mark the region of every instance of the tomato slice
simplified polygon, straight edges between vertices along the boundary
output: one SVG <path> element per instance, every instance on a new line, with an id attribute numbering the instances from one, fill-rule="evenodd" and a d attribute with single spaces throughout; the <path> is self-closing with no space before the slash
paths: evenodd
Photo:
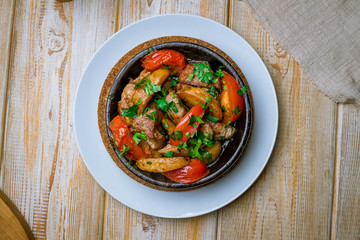
<path id="1" fill-rule="evenodd" d="M 243 110 L 243 98 L 241 95 L 237 94 L 237 91 L 240 90 L 240 86 L 237 82 L 232 76 L 225 72 L 223 72 L 224 74 L 224 78 L 222 78 L 223 85 L 223 89 L 220 96 L 220 100 L 222 109 L 226 108 L 225 109 L 223 120 L 224 123 L 233 122 L 237 120 L 240 116 Z"/>
<path id="2" fill-rule="evenodd" d="M 165 68 L 168 66 L 169 70 L 178 71 L 184 68 L 185 66 L 185 56 L 182 54 L 176 51 L 169 49 L 161 49 L 163 50 L 158 50 L 151 53 L 143 58 L 142 62 L 142 66 L 146 69 L 150 71 L 153 71 L 159 68 Z"/>
<path id="3" fill-rule="evenodd" d="M 133 140 L 132 135 L 126 123 L 122 118 L 122 117 L 118 115 L 110 122 L 109 127 L 113 134 L 113 138 L 115 141 L 120 152 L 122 152 L 125 144 L 130 148 L 126 153 L 126 157 L 130 160 L 136 160 L 146 158 L 147 156 L 144 152 L 140 146 L 136 145 L 135 141 Z"/>
<path id="4" fill-rule="evenodd" d="M 195 182 L 205 177 L 205 176 L 211 171 L 207 169 L 206 164 L 198 159 L 191 159 L 188 165 L 184 166 L 184 167 L 167 172 L 164 172 L 163 175 L 166 175 L 165 176 L 173 181 L 183 183 L 190 183 Z"/>
<path id="5" fill-rule="evenodd" d="M 203 117 L 205 111 L 206 110 L 202 108 L 200 104 L 198 104 L 191 108 L 189 112 L 182 118 L 175 128 L 173 133 L 172 135 L 174 136 L 170 136 L 170 144 L 174 146 L 178 146 L 181 143 L 183 143 L 187 141 L 190 137 L 196 130 L 199 126 L 201 124 L 197 121 L 194 122 L 190 125 L 190 121 L 192 116 L 197 116 L 201 118 Z M 181 136 L 180 140 L 179 137 L 179 133 Z M 195 125 L 194 127 L 192 126 L 191 125 Z"/>

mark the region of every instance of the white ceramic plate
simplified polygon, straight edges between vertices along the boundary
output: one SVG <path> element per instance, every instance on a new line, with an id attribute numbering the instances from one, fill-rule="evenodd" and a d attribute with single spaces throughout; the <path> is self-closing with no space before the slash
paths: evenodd
<path id="1" fill-rule="evenodd" d="M 76 97 L 74 119 L 76 136 L 82 157 L 88 169 L 99 184 L 116 199 L 131 208 L 143 213 L 159 217 L 176 218 L 192 217 L 208 213 L 229 204 L 247 190 L 262 172 L 271 154 L 276 138 L 278 123 L 278 108 L 276 95 L 272 80 L 262 60 L 254 50 L 245 40 L 232 30 L 214 21 L 201 17 L 189 15 L 163 15 L 142 20 L 128 26 L 119 31 L 103 44 L 90 61 L 79 84 Z M 146 41 L 163 36 L 186 36 L 201 39 L 217 47 L 223 51 L 236 62 L 243 72 L 250 86 L 253 96 L 255 112 L 254 127 L 250 141 L 238 165 L 224 177 L 214 183 L 199 189 L 186 192 L 168 192 L 152 189 L 137 182 L 125 174 L 113 161 L 103 145 L 97 122 L 97 112 L 98 100 L 103 83 L 111 69 L 121 57 L 134 47 Z"/>

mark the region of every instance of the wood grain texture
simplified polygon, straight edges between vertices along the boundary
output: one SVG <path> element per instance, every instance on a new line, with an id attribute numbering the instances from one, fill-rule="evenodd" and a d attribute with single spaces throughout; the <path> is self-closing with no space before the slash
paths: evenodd
<path id="1" fill-rule="evenodd" d="M 116 3 L 109 1 L 84 1 L 62 3 L 54 1 L 18 1 L 15 16 L 15 25 L 13 41 L 13 57 L 10 70 L 9 95 L 7 103 L 8 114 L 6 124 L 4 159 L 1 164 L 0 186 L 24 215 L 37 239 L 95 239 L 102 235 L 104 192 L 89 173 L 82 161 L 76 145 L 75 136 L 72 128 L 73 106 L 76 89 L 82 72 L 95 51 L 114 32 L 114 26 Z"/>
<path id="2" fill-rule="evenodd" d="M 0 238 L 4 240 L 18 239 L 21 240 L 29 239 L 26 234 L 25 230 L 23 229 L 21 224 L 14 214 L 13 214 L 11 210 L 5 203 L 1 198 L 0 201 Z"/>
<path id="3" fill-rule="evenodd" d="M 0 49 L 3 53 L 0 58 L 0 187 L 21 211 L 37 239 L 267 239 L 360 239 L 360 110 L 348 105 L 335 104 L 317 90 L 303 74 L 299 65 L 256 22 L 244 3 L 238 0 L 208 1 L 186 0 L 182 1 L 170 0 L 109 0 L 105 1 L 89 0 L 79 0 L 67 2 L 52 0 L 23 1 L 3 0 L 0 4 Z M 163 219 L 142 214 L 123 205 L 107 194 L 96 182 L 85 167 L 77 148 L 73 128 L 73 107 L 76 89 L 82 73 L 91 57 L 101 44 L 117 30 L 143 18 L 165 13 L 186 13 L 204 16 L 228 25 L 243 37 L 253 46 L 265 63 L 273 79 L 278 96 L 280 116 L 279 129 L 276 146 L 265 171 L 248 191 L 233 203 L 218 211 L 199 217 L 187 219 Z"/>
<path id="4" fill-rule="evenodd" d="M 189 219 L 167 219 L 154 217 L 139 213 L 125 206 L 114 199 L 108 194 L 105 207 L 104 239 L 216 239 L 216 230 L 217 214 L 216 212 L 206 215 Z M 188 13 L 207 17 L 224 24 L 226 23 L 227 9 L 227 0 L 215 1 L 208 1 L 204 0 L 200 1 L 191 0 L 181 1 L 166 1 L 155 0 L 139 1 L 121 1 L 119 13 L 119 27 L 121 28 L 140 19 L 160 14 L 173 13 Z"/>
<path id="5" fill-rule="evenodd" d="M 360 153 L 360 110 L 354 106 L 350 105 L 339 105 L 338 118 L 337 148 L 336 169 L 334 185 L 334 200 L 333 207 L 332 230 L 331 235 L 332 239 L 360 239 Z"/>
<path id="6" fill-rule="evenodd" d="M 0 168 L 3 154 L 3 140 L 6 114 L 6 110 L 5 105 L 7 94 L 7 88 L 9 76 L 9 61 L 10 57 L 11 41 L 13 25 L 13 19 L 15 4 L 13 0 L 5 0 L 0 2 L 0 27 L 1 31 L 0 40 L 0 52 L 2 53 L 0 56 L 0 117 Z"/>
<path id="7" fill-rule="evenodd" d="M 330 226 L 332 199 L 332 191 L 335 151 L 336 117 L 336 105 L 316 89 L 301 71 L 300 67 L 256 22 L 243 2 L 235 0 L 232 2 L 230 23 L 232 28 L 247 40 L 259 54 L 267 66 L 274 82 L 278 98 L 279 110 L 279 127 L 276 145 L 266 168 L 254 185 L 242 196 L 234 202 L 219 211 L 218 239 L 328 239 L 330 235 Z"/>
<path id="8" fill-rule="evenodd" d="M 32 240 L 35 239 L 33 234 L 29 226 L 24 218 L 17 208 L 7 196 L 0 190 L 0 239 L 6 240 L 19 239 L 28 239 Z"/>

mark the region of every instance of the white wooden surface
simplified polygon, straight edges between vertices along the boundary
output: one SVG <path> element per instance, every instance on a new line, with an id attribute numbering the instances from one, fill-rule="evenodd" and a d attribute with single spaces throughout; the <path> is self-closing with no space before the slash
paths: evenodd
<path id="1" fill-rule="evenodd" d="M 149 0 L 145 1 L 115 0 L 78 0 L 69 2 L 4 0 L 0 4 L 0 49 L 3 53 L 0 57 L 0 150 L 0 187 L 21 211 L 38 239 L 275 239 L 360 239 L 360 172 L 359 168 L 360 152 L 360 110 L 353 106 L 335 104 L 316 89 L 302 72 L 300 67 L 254 19 L 244 3 L 238 0 L 204 1 Z M 252 187 L 242 196 L 221 210 L 199 217 L 178 220 L 158 218 L 142 214 L 128 208 L 111 197 L 97 184 L 86 168 L 79 154 L 72 126 L 74 100 L 76 88 L 86 64 L 102 43 L 118 30 L 142 18 L 166 13 L 186 13 L 205 16 L 228 26 L 237 32 L 254 47 L 265 63 L 273 79 L 278 96 L 280 116 L 278 138 L 273 154 L 264 172 Z"/>

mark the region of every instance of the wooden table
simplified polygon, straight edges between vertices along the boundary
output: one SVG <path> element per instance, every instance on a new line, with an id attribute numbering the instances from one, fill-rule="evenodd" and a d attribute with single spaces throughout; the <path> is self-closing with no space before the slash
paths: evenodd
<path id="1" fill-rule="evenodd" d="M 123 1 L 87 0 L 75 0 L 70 2 L 17 0 L 2 0 L 0 4 L 0 48 L 1 52 L 0 59 L 0 147 L 0 189 L 4 191 L 20 210 L 38 239 L 253 239 L 360 239 L 360 110 L 350 105 L 336 104 L 319 92 L 303 73 L 301 67 L 271 37 L 254 19 L 243 1 L 235 0 L 202 1 L 152 0 Z M 280 120 L 276 145 L 268 165 L 257 181 L 246 193 L 224 208 L 203 216 L 187 219 L 164 219 L 145 215 L 128 208 L 111 197 L 97 184 L 83 163 L 76 144 L 73 126 L 73 111 L 76 88 L 86 64 L 102 43 L 118 30 L 142 18 L 166 13 L 186 13 L 204 16 L 230 27 L 248 41 L 263 59 L 272 77 L 278 95 Z"/>

